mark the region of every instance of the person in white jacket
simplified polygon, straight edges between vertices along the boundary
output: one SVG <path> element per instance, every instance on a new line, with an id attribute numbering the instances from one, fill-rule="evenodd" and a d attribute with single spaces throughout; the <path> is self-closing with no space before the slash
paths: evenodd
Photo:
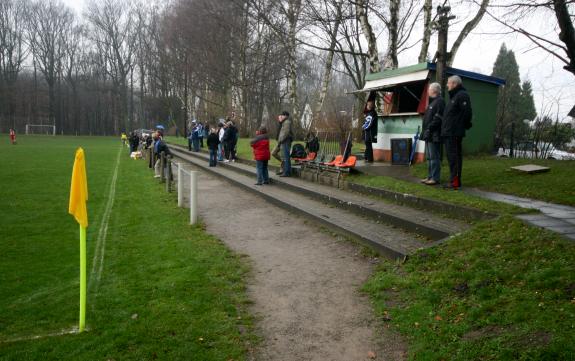
<path id="1" fill-rule="evenodd" d="M 217 160 L 219 161 L 223 161 L 223 155 L 224 151 L 223 146 L 223 139 L 225 131 L 223 118 L 222 120 L 221 118 L 218 125 L 218 135 L 219 139 Z"/>

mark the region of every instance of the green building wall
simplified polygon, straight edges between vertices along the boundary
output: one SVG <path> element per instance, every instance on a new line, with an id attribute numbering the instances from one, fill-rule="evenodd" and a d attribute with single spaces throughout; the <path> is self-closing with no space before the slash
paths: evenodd
<path id="1" fill-rule="evenodd" d="M 472 128 L 466 132 L 466 136 L 463 143 L 464 154 L 468 154 L 489 153 L 493 151 L 496 120 L 497 97 L 499 88 L 497 85 L 463 77 L 463 86 L 468 92 L 470 96 L 473 114 L 472 124 Z M 431 79 L 435 79 L 435 72 L 432 72 Z M 448 101 L 448 95 L 446 101 Z"/>

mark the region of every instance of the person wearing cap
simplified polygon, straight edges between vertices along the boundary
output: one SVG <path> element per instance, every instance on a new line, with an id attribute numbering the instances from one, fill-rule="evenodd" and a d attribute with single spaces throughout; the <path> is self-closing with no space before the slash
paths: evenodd
<path id="1" fill-rule="evenodd" d="M 189 142 L 191 141 L 192 149 L 195 153 L 200 151 L 199 140 L 199 132 L 201 131 L 195 119 L 192 123 L 192 128 L 191 133 L 189 139 L 188 137 Z"/>
<path id="2" fill-rule="evenodd" d="M 291 162 L 290 160 L 291 144 L 293 140 L 293 134 L 292 123 L 289 117 L 289 112 L 283 111 L 279 117 L 279 121 L 281 124 L 281 128 L 279 132 L 278 139 L 278 143 L 281 149 L 282 158 L 283 172 L 280 177 L 291 177 Z"/>
<path id="3" fill-rule="evenodd" d="M 168 157 L 172 158 L 172 154 L 166 143 L 163 140 L 163 134 L 161 130 L 157 130 L 153 135 L 154 143 L 154 151 L 156 158 L 154 167 L 155 173 L 155 178 L 161 178 L 161 161 L 160 157 L 162 152 Z"/>

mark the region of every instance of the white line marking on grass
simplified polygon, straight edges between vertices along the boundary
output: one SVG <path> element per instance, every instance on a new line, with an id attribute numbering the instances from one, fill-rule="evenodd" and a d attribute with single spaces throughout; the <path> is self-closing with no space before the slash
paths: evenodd
<path id="1" fill-rule="evenodd" d="M 79 330 L 78 331 L 78 327 L 74 327 L 74 328 L 66 330 L 63 330 L 59 332 L 51 333 L 40 335 L 27 336 L 21 337 L 5 340 L 0 340 L 0 344 L 11 343 L 23 341 L 27 341 L 39 339 L 43 338 L 60 336 L 64 335 L 73 334 L 77 334 Z"/>
<path id="2" fill-rule="evenodd" d="M 115 198 L 116 184 L 117 179 L 121 153 L 123 149 L 121 147 L 118 152 L 116 163 L 111 181 L 105 210 L 100 224 L 94 256 L 92 263 L 92 268 L 90 276 L 89 287 L 87 288 L 91 289 L 92 285 L 97 288 L 100 281 L 104 263 L 105 247 L 109 221 Z"/>

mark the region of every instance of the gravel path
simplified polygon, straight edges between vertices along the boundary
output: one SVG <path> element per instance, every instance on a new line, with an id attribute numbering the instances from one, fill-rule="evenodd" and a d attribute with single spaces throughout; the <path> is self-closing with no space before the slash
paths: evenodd
<path id="1" fill-rule="evenodd" d="M 257 360 L 338 360 L 351 361 L 372 359 L 374 352 L 377 360 L 401 360 L 405 358 L 405 345 L 399 337 L 378 326 L 371 310 L 368 297 L 360 293 L 359 289 L 373 271 L 373 262 L 362 255 L 358 247 L 318 229 L 301 218 L 220 179 L 200 172 L 198 190 L 199 213 L 209 233 L 218 237 L 236 252 L 250 256 L 254 271 L 248 285 L 249 296 L 254 302 L 252 310 L 258 320 L 257 326 L 264 340 L 253 356 Z"/>

